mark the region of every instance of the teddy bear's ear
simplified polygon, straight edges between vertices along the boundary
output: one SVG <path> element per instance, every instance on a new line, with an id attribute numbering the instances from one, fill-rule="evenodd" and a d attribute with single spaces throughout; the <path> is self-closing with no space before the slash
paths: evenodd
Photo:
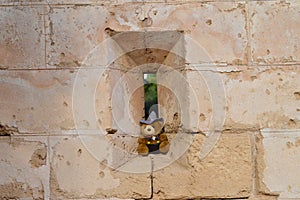
<path id="1" fill-rule="evenodd" d="M 140 128 L 142 135 L 144 134 L 144 130 L 147 125 L 146 124 L 142 124 L 141 122 L 140 127 Z"/>
<path id="2" fill-rule="evenodd" d="M 140 128 L 143 130 L 145 128 L 146 124 L 140 124 Z"/>

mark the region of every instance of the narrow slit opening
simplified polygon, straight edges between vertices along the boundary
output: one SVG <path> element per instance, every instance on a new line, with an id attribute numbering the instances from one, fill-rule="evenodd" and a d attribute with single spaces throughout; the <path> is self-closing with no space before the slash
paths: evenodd
<path id="1" fill-rule="evenodd" d="M 145 115 L 145 119 L 147 119 L 149 115 L 154 110 L 158 117 L 158 103 L 157 84 L 157 74 L 155 73 L 145 73 L 143 74 L 144 82 L 144 99 Z"/>

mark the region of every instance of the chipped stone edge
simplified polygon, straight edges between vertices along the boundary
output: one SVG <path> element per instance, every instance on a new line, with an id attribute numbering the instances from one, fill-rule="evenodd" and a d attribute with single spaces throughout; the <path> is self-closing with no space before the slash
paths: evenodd
<path id="1" fill-rule="evenodd" d="M 256 143 L 255 144 L 256 151 L 255 168 L 256 178 L 255 183 L 257 188 L 255 188 L 258 194 L 260 194 L 268 196 L 277 197 L 278 199 L 282 199 L 279 193 L 275 191 L 273 192 L 268 188 L 264 181 L 264 174 L 263 174 L 266 168 L 265 157 L 264 152 L 263 141 L 264 139 L 277 138 L 283 138 L 292 137 L 292 138 L 296 137 L 300 137 L 300 129 L 284 129 L 264 128 L 266 129 L 261 129 L 260 133 L 255 136 Z"/>

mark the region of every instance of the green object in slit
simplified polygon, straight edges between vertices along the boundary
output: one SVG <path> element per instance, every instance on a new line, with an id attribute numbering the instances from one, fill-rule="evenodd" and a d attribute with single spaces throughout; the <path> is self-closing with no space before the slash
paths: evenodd
<path id="1" fill-rule="evenodd" d="M 158 115 L 158 105 L 157 107 L 158 102 L 157 97 L 158 99 L 157 90 L 157 78 L 156 73 L 144 73 L 144 90 L 145 108 L 145 119 L 147 119 L 150 113 L 153 111 Z"/>

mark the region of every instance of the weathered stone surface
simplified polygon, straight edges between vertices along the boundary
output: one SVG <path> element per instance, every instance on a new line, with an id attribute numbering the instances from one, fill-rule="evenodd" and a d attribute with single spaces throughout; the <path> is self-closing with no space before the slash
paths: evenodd
<path id="1" fill-rule="evenodd" d="M 205 63 L 210 62 L 246 63 L 246 52 L 247 42 L 245 24 L 246 26 L 245 13 L 245 5 L 242 1 L 238 3 L 234 2 L 219 2 L 201 3 L 196 3 L 179 4 L 181 5 L 172 4 L 168 5 L 164 4 L 146 4 L 141 6 L 133 5 L 128 5 L 125 12 L 121 6 L 110 10 L 115 13 L 115 18 L 110 19 L 109 23 L 113 26 L 117 24 L 128 26 L 135 30 L 145 27 L 156 30 L 182 30 L 190 39 L 189 41 L 195 44 L 192 48 L 186 46 L 186 58 L 188 63 Z M 138 15 L 132 16 L 132 10 L 134 10 Z"/>
<path id="2" fill-rule="evenodd" d="M 300 88 L 300 69 L 298 66 L 288 67 L 264 67 L 252 69 L 245 67 L 211 67 L 205 68 L 201 66 L 197 68 L 190 68 L 193 70 L 187 72 L 187 78 L 190 85 L 190 98 L 196 95 L 194 107 L 195 111 L 191 113 L 191 124 L 198 127 L 203 131 L 209 130 L 214 128 L 212 123 L 217 124 L 225 120 L 224 127 L 214 127 L 217 128 L 227 128 L 231 129 L 238 128 L 252 128 L 256 129 L 263 128 L 300 128 L 300 111 L 299 113 L 300 102 L 298 96 L 298 88 Z"/>
<path id="3" fill-rule="evenodd" d="M 84 64 L 84 61 L 98 44 L 105 39 L 105 23 L 107 15 L 107 12 L 105 8 L 100 6 L 56 7 L 54 6 L 51 13 L 48 14 L 49 18 L 46 22 L 47 32 L 47 67 L 54 67 L 62 68 L 69 67 L 78 67 Z M 104 66 L 108 63 L 92 63 L 96 65 Z"/>
<path id="4" fill-rule="evenodd" d="M 175 30 L 182 30 L 194 45 L 186 48 L 186 58 L 188 63 L 199 63 L 224 62 L 236 64 L 247 64 L 246 52 L 247 42 L 246 34 L 245 5 L 242 1 L 238 3 L 220 2 L 206 4 L 196 3 L 183 4 L 181 6 L 161 4 L 150 4 L 142 5 L 138 3 L 134 4 L 123 4 L 106 9 L 105 7 L 97 6 L 65 7 L 52 7 L 53 12 L 49 13 L 49 21 L 46 22 L 48 38 L 47 41 L 47 67 L 77 67 L 85 64 L 84 62 L 89 53 L 98 45 L 103 43 L 107 35 L 104 29 L 108 27 L 116 31 L 135 31 L 145 26 L 152 30 L 158 31 Z M 106 61 L 103 57 L 102 63 L 92 63 L 96 65 L 107 65 Z M 112 52 L 103 52 L 109 57 Z M 85 13 L 90 13 L 87 20 Z M 233 20 L 238 24 L 231 24 Z M 183 23 L 188 20 L 190 23 Z"/>
<path id="5" fill-rule="evenodd" d="M 51 137 L 50 141 L 51 145 L 51 190 L 53 199 L 62 198 L 110 198 L 114 197 L 123 198 L 149 198 L 151 195 L 151 184 L 150 177 L 151 163 L 149 158 L 140 158 L 134 161 L 129 161 L 122 166 L 114 169 L 109 168 L 109 165 L 111 165 L 113 153 L 113 145 L 105 142 L 106 138 L 100 135 L 85 136 L 81 135 L 81 137 Z M 127 169 L 136 170 L 135 172 L 126 173 Z M 148 171 L 143 173 L 143 170 Z"/>
<path id="6" fill-rule="evenodd" d="M 187 152 L 186 157 L 186 163 L 176 161 L 170 165 L 160 170 L 153 173 L 153 189 L 154 195 L 160 199 L 164 199 L 197 198 L 201 197 L 220 198 L 234 198 L 249 197 L 252 187 L 252 174 L 251 151 L 251 147 L 249 135 L 246 133 L 237 134 L 237 133 L 232 134 L 224 133 L 210 154 L 202 160 L 199 160 L 199 154 L 204 138 L 202 135 L 195 135 L 194 140 Z"/>
<path id="7" fill-rule="evenodd" d="M 50 172 L 49 164 L 47 160 L 47 138 L 41 137 L 0 137 L 0 147 L 1 151 L 0 156 L 0 167 L 1 171 L 0 182 L 0 199 L 13 199 L 17 198 L 40 199 L 49 199 L 49 170 Z M 42 151 L 43 156 L 39 157 L 38 154 L 41 154 L 36 151 Z"/>
<path id="8" fill-rule="evenodd" d="M 176 9 L 170 13 L 166 22 L 173 25 L 177 21 L 181 22 L 178 28 L 182 30 L 186 30 L 187 37 L 190 37 L 187 43 L 190 46 L 186 46 L 186 59 L 188 63 L 217 63 L 240 64 L 246 64 L 248 59 L 247 56 L 247 44 L 246 21 L 246 11 L 244 2 L 223 2 L 219 2 L 203 4 L 197 4 L 187 5 L 187 7 L 176 7 Z M 188 21 L 190 23 L 184 23 Z"/>
<path id="9" fill-rule="evenodd" d="M 299 1 L 254 1 L 250 3 L 250 9 L 249 13 L 251 17 L 251 42 L 252 62 L 257 63 L 300 63 L 300 41 L 299 43 L 300 26 L 299 13 L 300 5 Z"/>
<path id="10" fill-rule="evenodd" d="M 179 73 L 189 84 L 188 90 L 176 92 L 176 97 L 185 96 L 189 97 L 190 103 L 190 112 L 183 118 L 191 124 L 191 129 L 197 131 L 205 131 L 224 128 L 220 126 L 215 127 L 217 121 L 221 124 L 225 119 L 225 128 L 298 128 L 300 124 L 299 108 L 299 81 L 300 67 L 266 67 L 258 69 L 248 69 L 244 67 L 225 67 L 204 69 L 200 67 L 187 71 L 186 75 Z M 33 133 L 57 131 L 74 129 L 76 124 L 76 129 L 98 129 L 99 125 L 104 131 L 108 128 L 112 128 L 113 117 L 118 120 L 116 111 L 113 116 L 111 105 L 116 109 L 123 97 L 116 93 L 116 89 L 112 82 L 114 77 L 109 76 L 107 71 L 91 69 L 76 71 L 70 70 L 48 71 L 22 71 L 0 72 L 2 85 L 1 90 L 1 125 L 8 130 Z M 142 105 L 143 98 L 135 98 L 129 103 L 132 114 L 139 113 L 134 119 L 137 124 L 142 115 L 136 109 L 135 104 Z M 168 118 L 171 123 L 176 123 L 175 115 L 175 108 L 174 113 Z M 181 101 L 179 112 L 188 108 Z M 126 74 L 128 79 L 140 78 L 133 75 Z M 170 90 L 176 86 L 173 81 L 168 85 Z M 122 130 L 122 125 L 115 123 L 115 128 Z M 167 102 L 161 105 L 170 107 Z M 115 91 L 113 98 L 109 96 Z M 183 119 L 179 116 L 178 123 Z M 159 77 L 163 77 L 162 71 Z M 124 117 L 129 116 L 125 112 Z M 180 80 L 179 84 L 184 84 Z"/>
<path id="11" fill-rule="evenodd" d="M 0 33 L 0 69 L 7 68 L 11 69 L 16 68 L 22 69 L 35 68 L 45 68 L 45 47 L 44 16 L 46 9 L 42 7 L 0 7 L 0 25 L 2 30 Z"/>
<path id="12" fill-rule="evenodd" d="M 259 191 L 268 194 L 275 194 L 279 195 L 279 199 L 300 199 L 300 193 L 299 176 L 300 172 L 299 167 L 300 162 L 299 158 L 300 152 L 300 130 L 288 130 L 270 129 L 266 129 L 262 131 L 261 144 L 258 149 L 259 160 L 262 167 L 258 167 L 259 180 L 258 180 L 260 184 Z"/>
<path id="13" fill-rule="evenodd" d="M 105 2 L 107 0 L 83 0 L 85 1 L 79 0 L 53 0 L 48 2 L 51 4 L 62 4 L 60 5 L 72 4 L 81 5 L 81 4 L 85 5 L 98 3 L 100 4 Z"/>
<path id="14" fill-rule="evenodd" d="M 299 170 L 300 87 L 299 16 L 300 3 L 296 0 L 279 1 L 165 0 L 16 0 L 0 0 L 0 62 L 0 74 L 0 170 L 0 199 L 101 199 L 128 198 L 132 199 L 151 198 L 163 199 L 188 198 L 227 198 L 259 200 L 300 199 Z M 137 156 L 136 151 L 139 120 L 144 116 L 143 72 L 153 72 L 158 70 L 160 115 L 166 118 L 166 128 L 171 144 L 170 151 L 165 155 Z M 222 134 L 220 140 L 216 134 L 210 142 L 198 132 L 207 134 L 216 129 L 232 131 Z M 216 140 L 216 147 L 205 157 L 204 144 L 213 145 Z M 177 134 L 181 130 L 196 134 Z M 123 36 L 114 37 L 117 32 L 125 32 Z M 167 70 L 160 68 L 162 64 L 171 67 Z M 199 155 L 204 155 L 204 159 L 199 161 Z M 64 69 L 83 67 L 84 69 Z M 262 134 L 257 132 L 263 128 Z"/>
<path id="15" fill-rule="evenodd" d="M 267 195 L 254 195 L 256 196 L 252 196 L 247 200 L 276 200 L 279 198 L 277 196 Z"/>
<path id="16" fill-rule="evenodd" d="M 67 70 L 65 71 L 0 71 L 0 81 L 1 85 L 0 90 L 1 95 L 0 100 L 1 109 L 0 112 L 0 119 L 2 126 L 7 126 L 7 129 L 17 129 L 14 133 L 20 132 L 35 133 L 39 133 L 64 130 L 69 129 L 73 129 L 74 126 L 72 112 L 72 86 L 75 75 L 72 71 Z"/>
<path id="17" fill-rule="evenodd" d="M 300 83 L 299 74 L 300 76 L 300 69 L 297 65 L 296 67 L 285 67 L 287 68 L 279 67 L 269 67 L 262 69 L 247 70 L 240 73 L 224 73 L 227 77 L 225 79 L 226 94 L 228 101 L 228 109 L 226 127 L 243 127 L 246 123 L 246 127 L 271 128 L 292 128 L 300 127 L 300 116 L 299 109 L 300 103 L 295 94 L 298 90 Z"/>
<path id="18" fill-rule="evenodd" d="M 186 72 L 186 80 L 189 84 L 188 91 L 190 103 L 189 122 L 189 128 L 195 132 L 202 131 L 202 132 L 210 130 L 219 129 L 219 130 L 223 128 L 222 126 L 225 119 L 225 112 L 224 107 L 226 104 L 226 96 L 225 87 L 222 76 L 217 72 L 216 73 L 212 72 L 207 69 L 207 71 L 201 71 L 201 66 L 199 70 L 199 68 L 195 67 L 191 67 L 189 71 Z M 219 120 L 216 121 L 217 117 Z M 185 107 L 181 109 L 186 109 Z M 213 70 L 213 68 L 210 69 Z"/>
<path id="19" fill-rule="evenodd" d="M 44 0 L 16 0 L 18 1 L 14 0 L 0 0 L 0 5 L 6 5 L 15 6 L 26 5 L 39 4 L 43 4 L 43 3 L 45 4 Z"/>

